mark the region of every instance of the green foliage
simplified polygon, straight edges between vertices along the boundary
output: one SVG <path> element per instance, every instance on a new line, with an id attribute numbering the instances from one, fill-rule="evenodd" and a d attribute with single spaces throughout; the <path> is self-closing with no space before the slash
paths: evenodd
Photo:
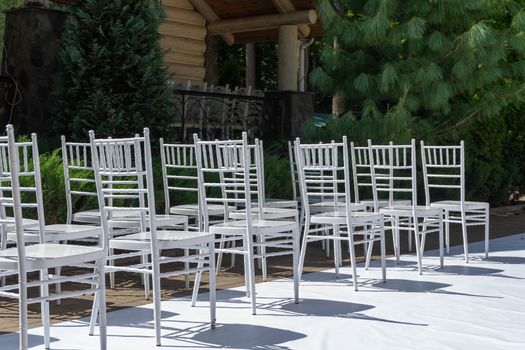
<path id="1" fill-rule="evenodd" d="M 425 133 L 441 133 L 449 127 L 454 127 L 465 120 L 497 115 L 510 103 L 519 101 L 524 97 L 525 29 L 525 12 L 521 3 L 510 0 L 506 1 L 480 0 L 440 1 L 342 0 L 348 12 L 343 15 L 336 13 L 329 0 L 318 0 L 317 5 L 325 30 L 324 46 L 320 54 L 321 65 L 311 73 L 311 83 L 321 94 L 332 96 L 337 92 L 343 92 L 347 112 L 359 120 L 372 116 L 379 121 L 388 118 L 427 126 L 426 131 L 418 127 L 410 127 L 413 137 L 416 130 Z M 376 122 L 364 121 L 363 129 Z M 333 48 L 334 40 L 338 41 L 339 48 Z"/>
<path id="2" fill-rule="evenodd" d="M 267 154 L 264 158 L 265 174 L 265 183 L 266 197 L 271 198 L 288 199 L 293 198 L 290 165 L 288 157 L 283 157 L 271 154 Z"/>
<path id="3" fill-rule="evenodd" d="M 157 30 L 160 22 L 160 11 L 148 0 L 116 1 L 86 0 L 76 2 L 73 6 L 70 20 L 63 38 L 63 45 L 59 57 L 62 66 L 60 75 L 62 83 L 57 92 L 59 99 L 55 129 L 75 139 L 85 140 L 88 130 L 94 129 L 99 137 L 109 136 L 118 137 L 139 132 L 147 125 L 152 132 L 152 139 L 169 131 L 172 115 L 171 90 L 168 84 L 168 76 L 163 63 L 163 53 L 159 46 L 159 34 Z"/>
<path id="4" fill-rule="evenodd" d="M 495 205 L 508 204 L 510 194 L 522 194 L 525 190 L 525 163 L 522 158 L 525 151 L 525 120 L 523 116 L 523 108 L 519 109 L 511 107 L 499 115 L 481 120 L 476 120 L 468 124 L 460 133 L 465 142 L 466 148 L 466 173 L 468 197 L 479 200 L 487 200 Z"/>

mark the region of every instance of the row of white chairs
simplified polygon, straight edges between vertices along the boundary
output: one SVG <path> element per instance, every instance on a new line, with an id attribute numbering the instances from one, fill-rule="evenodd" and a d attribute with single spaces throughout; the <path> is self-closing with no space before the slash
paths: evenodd
<path id="1" fill-rule="evenodd" d="M 144 135 L 121 139 L 97 139 L 91 131 L 89 143 L 66 142 L 62 137 L 62 151 L 66 189 L 67 221 L 65 225 L 45 225 L 37 140 L 34 134 L 30 143 L 15 143 L 12 126 L 7 126 L 8 137 L 0 142 L 0 177 L 11 180 L 11 186 L 4 185 L 0 194 L 2 201 L 1 232 L 0 271 L 4 277 L 18 275 L 21 282 L 1 285 L 0 296 L 15 297 L 20 301 L 21 326 L 21 348 L 27 348 L 27 303 L 41 302 L 45 344 L 49 348 L 49 301 L 86 294 L 96 294 L 89 330 L 94 333 L 96 322 L 100 325 L 101 349 L 106 347 L 105 291 L 104 274 L 109 273 L 111 287 L 115 282 L 115 273 L 124 271 L 141 274 L 147 298 L 152 282 L 153 292 L 155 336 L 157 346 L 161 343 L 160 278 L 184 274 L 189 289 L 189 276 L 195 274 L 192 302 L 195 306 L 203 272 L 209 274 L 210 322 L 215 325 L 215 276 L 224 254 L 241 255 L 244 262 L 246 293 L 250 299 L 252 314 L 256 313 L 255 262 L 262 269 L 263 279 L 267 277 L 267 257 L 292 255 L 294 301 L 299 302 L 299 283 L 308 243 L 318 240 L 334 242 L 334 262 L 337 275 L 342 264 L 341 241 L 347 241 L 353 270 L 353 286 L 357 290 L 356 256 L 354 246 L 364 245 L 368 269 L 375 241 L 380 243 L 382 281 L 386 279 L 385 228 L 392 231 L 396 256 L 400 253 L 399 236 L 403 230 L 414 234 L 420 274 L 426 234 L 438 233 L 440 242 L 440 264 L 443 264 L 443 223 L 461 222 L 464 227 L 464 242 L 468 225 L 486 224 L 486 254 L 488 254 L 488 204 L 479 209 L 477 203 L 464 201 L 464 145 L 447 147 L 422 145 L 427 201 L 431 188 L 456 189 L 463 193 L 459 202 L 417 204 L 416 150 L 414 141 L 409 145 L 369 145 L 365 147 L 348 146 L 347 140 L 323 144 L 302 144 L 298 138 L 290 149 L 290 159 L 294 188 L 299 185 L 300 200 L 272 200 L 265 197 L 263 144 L 259 139 L 249 145 L 246 132 L 239 141 L 202 141 L 194 134 L 194 145 L 179 145 L 160 142 L 166 213 L 156 213 L 151 149 L 148 130 L 144 129 Z M 74 210 L 78 197 L 97 197 L 98 208 L 80 212 Z M 352 179 L 355 186 L 367 186 L 372 189 L 372 199 L 351 199 Z M 196 194 L 195 203 L 172 205 L 173 192 Z M 76 291 L 61 292 L 60 284 L 73 281 L 83 283 L 89 288 Z M 36 211 L 36 221 L 17 214 L 17 198 L 23 208 Z M 59 270 L 67 266 L 77 266 L 79 274 L 63 276 Z M 27 298 L 27 288 L 40 287 L 40 298 Z M 27 272 L 39 272 L 38 280 L 27 282 Z M 33 195 L 32 200 L 20 200 L 20 193 Z M 455 180 L 454 184 L 442 185 L 441 180 Z M 56 284 L 54 295 L 49 294 L 50 284 Z M 301 227 L 304 231 L 300 247 Z M 445 169 L 445 173 L 435 173 L 440 169 Z"/>
<path id="2" fill-rule="evenodd" d="M 49 348 L 49 301 L 96 293 L 89 330 L 92 334 L 97 320 L 100 327 L 101 348 L 106 349 L 105 291 L 104 274 L 122 271 L 143 274 L 146 291 L 151 277 L 153 288 L 155 336 L 156 344 L 160 346 L 160 278 L 184 274 L 196 274 L 192 303 L 196 301 L 202 273 L 209 272 L 211 325 L 215 326 L 215 243 L 221 252 L 244 256 L 247 293 L 251 300 L 252 313 L 256 312 L 255 272 L 254 259 L 285 255 L 293 255 L 294 297 L 298 302 L 298 283 L 299 231 L 297 211 L 282 209 L 281 218 L 293 216 L 293 220 L 273 220 L 266 218 L 266 208 L 261 200 L 252 209 L 253 200 L 259 193 L 262 148 L 252 145 L 248 146 L 246 133 L 240 141 L 195 141 L 194 155 L 197 164 L 199 203 L 193 229 L 189 230 L 187 216 L 167 214 L 156 215 L 153 182 L 152 159 L 148 129 L 144 130 L 144 136 L 121 139 L 97 139 L 91 131 L 89 144 L 63 143 L 64 167 L 68 197 L 68 223 L 61 227 L 83 229 L 83 234 L 69 235 L 65 232 L 58 236 L 46 226 L 43 213 L 43 195 L 36 135 L 32 135 L 32 143 L 15 143 L 13 127 L 7 126 L 8 136 L 2 146 L 2 177 L 12 179 L 12 185 L 2 187 L 2 198 L 13 205 L 2 212 L 2 244 L 6 246 L 0 251 L 0 269 L 4 277 L 19 275 L 19 283 L 5 283 L 0 289 L 0 295 L 18 299 L 21 317 L 20 348 L 27 349 L 27 303 L 38 302 L 42 304 L 45 346 Z M 73 212 L 73 195 L 92 196 L 93 192 L 83 189 L 73 189 L 71 184 L 92 184 L 94 180 L 99 209 L 80 213 Z M 86 289 L 62 292 L 59 285 L 67 282 L 74 282 L 86 285 Z M 27 220 L 26 213 L 17 213 L 17 200 L 25 209 L 35 209 L 36 221 Z M 207 210 L 221 204 L 225 209 L 220 222 L 212 221 L 218 215 Z M 28 299 L 27 288 L 40 287 L 40 297 Z M 168 263 L 183 264 L 182 268 L 167 267 L 162 273 L 159 266 Z M 60 268 L 75 267 L 74 274 L 60 275 Z M 80 178 L 79 172 L 88 173 L 91 167 L 95 179 Z M 38 280 L 28 281 L 28 272 L 39 272 Z M 21 200 L 21 193 L 32 193 L 31 200 Z M 56 292 L 50 295 L 48 286 L 57 284 Z M 276 216 L 279 208 L 272 208 L 267 215 Z M 243 208 L 228 215 L 228 207 Z M 178 249 L 183 252 L 173 255 L 164 252 Z M 91 245 L 85 242 L 75 244 L 70 241 L 85 241 L 91 239 Z M 22 176 L 24 184 L 32 182 L 29 186 L 19 186 Z M 76 221 L 88 223 L 82 225 L 72 224 Z M 55 274 L 49 274 L 49 269 L 55 269 Z"/>
<path id="3" fill-rule="evenodd" d="M 454 146 L 444 146 L 426 145 L 422 140 L 420 151 L 425 204 L 417 206 L 417 156 L 415 140 L 406 145 L 394 145 L 392 142 L 386 145 L 374 145 L 370 139 L 367 146 L 357 146 L 351 141 L 347 152 L 339 151 L 349 158 L 349 167 L 351 171 L 353 199 L 352 204 L 353 210 L 364 210 L 387 213 L 392 218 L 390 226 L 395 234 L 394 243 L 396 255 L 399 259 L 400 246 L 399 239 L 399 225 L 404 226 L 404 221 L 409 220 L 407 216 L 397 214 L 397 209 L 413 210 L 411 221 L 415 217 L 436 216 L 439 210 L 443 211 L 444 232 L 447 254 L 450 248 L 450 224 L 461 224 L 465 261 L 468 262 L 468 226 L 484 226 L 485 256 L 488 256 L 489 246 L 489 202 L 466 201 L 465 159 L 464 142 Z M 301 186 L 295 152 L 291 143 L 289 143 L 289 150 L 294 198 L 299 195 Z M 408 230 L 408 240 L 409 250 L 412 250 L 412 230 Z M 424 250 L 426 234 L 422 234 L 420 249 Z M 453 198 L 442 199 L 445 192 Z M 324 204 L 320 200 L 317 206 Z M 433 199 L 439 196 L 438 200 Z"/>

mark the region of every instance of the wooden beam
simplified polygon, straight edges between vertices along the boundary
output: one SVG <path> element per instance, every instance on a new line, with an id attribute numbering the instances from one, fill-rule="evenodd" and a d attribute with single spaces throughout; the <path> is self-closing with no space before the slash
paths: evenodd
<path id="1" fill-rule="evenodd" d="M 272 1 L 279 12 L 283 14 L 296 11 L 295 7 L 291 1 L 292 0 L 272 0 Z M 310 31 L 310 27 L 306 24 L 299 24 L 298 27 L 299 33 L 305 38 L 309 37 Z"/>
<path id="2" fill-rule="evenodd" d="M 315 10 L 304 10 L 302 11 L 297 11 L 285 14 L 265 15 L 244 17 L 225 20 L 221 20 L 208 24 L 208 34 L 213 35 L 220 35 L 226 33 L 231 33 L 253 31 L 274 28 L 284 25 L 311 24 L 315 23 L 317 19 L 317 14 Z"/>
<path id="3" fill-rule="evenodd" d="M 207 4 L 205 0 L 190 0 L 191 3 L 196 10 L 207 20 L 209 24 L 215 22 L 220 21 L 220 19 L 215 13 L 211 7 Z M 232 33 L 225 32 L 220 34 L 222 38 L 228 45 L 232 45 L 234 42 L 234 37 Z"/>

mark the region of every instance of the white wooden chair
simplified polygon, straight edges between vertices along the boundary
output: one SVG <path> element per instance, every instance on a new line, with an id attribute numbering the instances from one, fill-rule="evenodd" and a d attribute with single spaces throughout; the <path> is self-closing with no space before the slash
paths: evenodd
<path id="1" fill-rule="evenodd" d="M 368 139 L 369 159 L 371 163 L 372 185 L 375 207 L 375 211 L 385 215 L 386 228 L 392 231 L 395 254 L 398 262 L 400 257 L 400 231 L 406 231 L 414 234 L 418 267 L 419 273 L 422 274 L 422 244 L 427 234 L 437 233 L 439 237 L 440 266 L 443 267 L 443 212 L 440 208 L 417 205 L 417 180 L 415 139 L 408 145 L 395 145 L 391 142 L 387 145 L 372 145 L 372 141 Z M 389 205 L 381 207 L 379 205 L 383 199 L 379 196 L 387 193 Z M 397 204 L 399 199 L 410 199 L 411 205 Z M 372 251 L 372 244 L 368 248 L 367 265 Z"/>
<path id="2" fill-rule="evenodd" d="M 374 210 L 375 206 L 375 203 L 373 198 L 362 199 L 362 193 L 368 190 L 369 196 L 373 197 L 372 192 L 371 165 L 368 146 L 355 146 L 354 142 L 351 142 L 350 145 L 352 165 L 352 171 L 354 191 L 354 202 L 366 205 L 368 210 Z M 397 205 L 411 205 L 411 199 L 400 199 L 394 200 L 393 192 L 388 193 L 388 199 L 379 199 L 377 204 L 379 208 L 387 206 L 392 202 Z"/>
<path id="3" fill-rule="evenodd" d="M 176 231 L 166 227 L 161 228 L 157 222 L 153 183 L 153 175 L 149 131 L 146 127 L 143 137 L 137 137 L 118 139 L 95 139 L 94 132 L 90 131 L 93 159 L 99 204 L 102 212 L 102 226 L 107 237 L 114 226 L 121 227 L 121 218 L 110 219 L 108 212 L 120 210 L 140 211 L 140 232 L 108 239 L 108 247 L 119 252 L 108 257 L 110 261 L 120 260 L 121 264 L 106 267 L 111 271 L 121 271 L 151 275 L 153 282 L 154 318 L 156 346 L 161 346 L 161 301 L 160 278 L 209 271 L 209 279 L 211 326 L 215 327 L 215 269 L 214 236 L 208 233 L 191 231 Z M 189 254 L 174 256 L 161 255 L 168 250 L 179 250 Z M 178 264 L 177 269 L 170 266 L 168 271 L 160 273 L 160 264 Z M 142 257 L 146 253 L 150 258 L 134 264 L 129 258 Z M 91 320 L 92 330 L 96 320 L 96 303 Z M 198 293 L 198 284 L 195 284 L 194 294 Z"/>
<path id="4" fill-rule="evenodd" d="M 231 254 L 241 254 L 244 258 L 244 267 L 247 296 L 251 298 L 252 313 L 256 314 L 255 274 L 254 259 L 288 255 L 292 255 L 293 261 L 294 289 L 295 302 L 298 303 L 298 292 L 299 284 L 297 267 L 299 247 L 299 229 L 297 221 L 263 219 L 261 211 L 256 219 L 252 214 L 252 195 L 250 179 L 250 153 L 248 148 L 247 135 L 244 131 L 241 140 L 227 141 L 201 141 L 194 135 L 198 167 L 199 187 L 203 212 L 204 230 L 216 235 L 218 242 L 222 248 L 216 249 L 220 252 Z M 241 204 L 245 205 L 244 219 L 232 221 L 226 216 L 224 222 L 219 224 L 210 224 L 208 209 L 209 204 L 221 204 L 225 206 Z M 242 240 L 243 244 L 238 246 L 229 247 L 223 243 Z M 271 251 L 259 252 L 258 247 L 272 247 Z M 195 284 L 199 285 L 200 277 L 198 273 Z"/>
<path id="5" fill-rule="evenodd" d="M 75 200 L 88 200 L 92 198 L 97 198 L 93 167 L 91 156 L 91 147 L 90 143 L 74 142 L 67 142 L 65 136 L 61 136 L 62 157 L 63 165 L 67 215 L 66 224 L 79 223 L 84 223 L 100 225 L 100 211 L 98 208 L 90 210 L 79 211 L 75 211 Z M 139 215 L 138 212 L 121 211 L 110 213 L 115 217 Z"/>
<path id="6" fill-rule="evenodd" d="M 348 240 L 350 247 L 350 252 L 354 289 L 358 289 L 355 250 L 356 245 L 380 241 L 381 247 L 382 280 L 386 281 L 386 264 L 383 214 L 378 213 L 358 212 L 352 210 L 349 155 L 347 140 L 344 136 L 341 143 L 301 144 L 298 138 L 295 143 L 297 165 L 301 187 L 302 200 L 305 210 L 305 223 L 299 268 L 301 273 L 303 267 L 308 243 L 320 240 L 330 240 L 334 242 L 334 261 L 336 276 L 338 276 L 341 262 L 341 240 Z M 332 207 L 320 213 L 316 207 L 314 214 L 311 210 L 320 196 L 326 201 L 330 197 L 332 201 Z M 311 225 L 322 226 L 316 230 L 332 229 L 331 234 L 325 235 L 317 235 Z M 341 227 L 346 227 L 346 232 L 341 231 Z"/>
<path id="7" fill-rule="evenodd" d="M 481 202 L 467 201 L 465 193 L 465 164 L 464 143 L 462 140 L 459 146 L 432 146 L 426 145 L 421 140 L 421 152 L 426 203 L 426 206 L 442 208 L 444 211 L 445 233 L 445 237 L 447 252 L 449 252 L 450 242 L 450 223 L 461 224 L 464 247 L 465 262 L 468 262 L 468 237 L 467 230 L 468 226 L 484 226 L 485 258 L 488 258 L 489 250 L 489 203 Z M 456 199 L 435 201 L 431 200 L 431 189 L 451 190 L 457 193 Z"/>
<path id="8" fill-rule="evenodd" d="M 165 201 L 166 214 L 184 215 L 194 220 L 194 224 L 190 225 L 189 228 L 197 230 L 202 229 L 202 217 L 198 195 L 198 187 L 197 166 L 195 156 L 195 144 L 166 144 L 161 137 L 160 141 L 162 169 Z M 182 204 L 171 206 L 171 198 L 187 193 L 194 193 L 196 198 L 197 203 Z M 208 211 L 211 216 L 220 218 L 224 217 L 225 211 L 224 205 L 208 205 Z M 235 210 L 235 206 L 231 206 L 225 209 L 231 211 Z"/>
<path id="9" fill-rule="evenodd" d="M 42 317 L 44 329 L 44 345 L 46 349 L 50 348 L 50 334 L 49 301 L 92 294 L 96 294 L 100 316 L 100 349 L 106 349 L 106 313 L 104 268 L 106 260 L 106 240 L 103 236 L 99 236 L 98 244 L 94 246 L 83 246 L 67 244 L 59 244 L 47 242 L 42 206 L 37 203 L 38 195 L 34 189 L 20 185 L 21 177 L 36 177 L 36 171 L 27 170 L 27 154 L 22 151 L 22 160 L 20 160 L 20 148 L 15 142 L 13 126 L 7 125 L 7 137 L 0 144 L 2 158 L 0 162 L 0 176 L 1 182 L 0 203 L 3 208 L 12 211 L 14 219 L 7 218 L 5 210 L 0 211 L 0 230 L 5 231 L 8 225 L 13 225 L 15 229 L 16 247 L 9 248 L 0 250 L 0 269 L 4 274 L 18 274 L 18 283 L 0 287 L 0 296 L 19 300 L 20 327 L 20 350 L 28 349 L 28 305 L 37 303 L 41 303 Z M 27 235 L 24 231 L 23 210 L 36 210 L 39 226 L 37 234 L 39 238 L 38 243 L 26 244 Z M 95 262 L 95 269 L 88 272 L 77 273 L 64 276 L 53 276 L 48 273 L 48 269 L 55 269 L 67 266 L 77 266 Z M 54 294 L 49 294 L 49 285 L 53 283 L 67 283 L 74 282 L 75 288 L 64 292 L 58 291 Z M 28 288 L 40 288 L 40 296 L 29 297 Z M 34 271 L 39 273 L 38 279 L 30 280 Z M 22 202 L 21 197 L 21 192 L 28 194 L 24 198 L 33 197 Z"/>

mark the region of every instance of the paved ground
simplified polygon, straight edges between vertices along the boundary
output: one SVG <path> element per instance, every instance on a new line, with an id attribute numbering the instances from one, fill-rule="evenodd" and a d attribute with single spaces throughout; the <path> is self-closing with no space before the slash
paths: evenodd
<path id="1" fill-rule="evenodd" d="M 359 291 L 354 293 L 351 281 L 351 267 L 345 266 L 338 280 L 331 269 L 304 275 L 300 290 L 300 304 L 293 304 L 292 280 L 285 278 L 257 285 L 258 314 L 253 316 L 242 286 L 218 292 L 217 329 L 210 330 L 207 294 L 201 294 L 198 306 L 192 309 L 188 296 L 164 301 L 162 307 L 162 347 L 155 347 L 151 304 L 113 312 L 108 315 L 108 348 L 115 350 L 144 349 L 288 349 L 389 349 L 398 350 L 424 349 L 432 350 L 453 349 L 522 350 L 525 344 L 525 295 L 522 290 L 525 277 L 525 233 L 491 240 L 492 252 L 489 260 L 482 260 L 483 242 L 473 243 L 469 246 L 473 256 L 468 265 L 463 262 L 462 246 L 455 246 L 445 260 L 445 268 L 438 268 L 439 259 L 435 251 L 428 252 L 424 260 L 424 275 L 418 275 L 414 255 L 403 255 L 399 266 L 391 257 L 388 262 L 388 279 L 386 283 L 380 281 L 380 269 L 377 262 L 367 271 L 358 266 Z M 98 336 L 87 336 L 87 319 L 77 319 L 52 326 L 51 332 L 53 349 L 85 350 L 98 349 Z M 5 350 L 17 349 L 17 333 L 0 335 L 0 349 Z M 42 328 L 30 330 L 30 344 L 32 349 L 42 349 Z"/>
<path id="2" fill-rule="evenodd" d="M 150 303 L 144 297 L 144 293 L 138 276 L 134 275 L 119 274 L 117 278 L 117 285 L 115 289 L 108 291 L 108 310 L 113 311 L 136 306 L 144 305 Z M 525 211 L 510 212 L 506 210 L 501 210 L 491 215 L 491 223 L 490 228 L 491 238 L 500 237 L 525 232 Z M 91 307 L 91 297 L 63 300 L 61 305 L 52 304 L 51 309 L 53 323 L 82 318 L 89 315 Z M 18 304 L 12 300 L 0 299 L 0 334 L 18 330 Z M 333 260 L 325 256 L 319 245 L 312 244 L 309 248 L 304 272 L 313 272 L 322 271 L 333 266 Z M 217 281 L 219 290 L 237 287 L 244 284 L 242 272 L 242 262 L 240 258 L 236 267 L 221 270 Z M 163 299 L 170 299 L 190 294 L 190 290 L 185 289 L 181 278 L 171 278 L 162 281 Z M 269 259 L 269 274 L 271 279 L 277 279 L 289 276 L 291 272 L 291 259 L 284 258 Z M 30 327 L 37 327 L 41 326 L 40 313 L 39 305 L 32 305 L 30 309 Z M 469 242 L 479 241 L 483 239 L 482 231 L 473 226 L 469 232 Z M 462 243 L 460 231 L 454 226 L 451 236 L 452 245 L 457 245 Z M 430 237 L 427 241 L 427 249 L 437 248 L 437 240 Z M 390 236 L 387 236 L 387 252 L 392 253 Z M 402 239 L 402 251 L 407 252 L 407 241 Z M 230 266 L 227 258 L 223 266 Z M 357 254 L 362 256 L 362 251 L 358 248 Z M 347 254 L 345 264 L 349 263 Z M 0 346 L 1 350 L 5 349 Z"/>

